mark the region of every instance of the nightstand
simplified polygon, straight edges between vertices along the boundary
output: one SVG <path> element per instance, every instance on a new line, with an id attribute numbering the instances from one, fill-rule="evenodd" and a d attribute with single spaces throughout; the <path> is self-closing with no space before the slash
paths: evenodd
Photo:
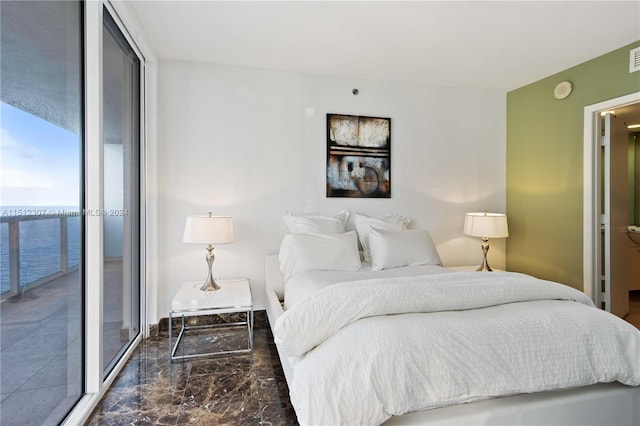
<path id="1" fill-rule="evenodd" d="M 215 291 L 201 291 L 202 282 L 187 282 L 182 284 L 172 301 L 172 305 L 169 315 L 169 339 L 170 361 L 201 357 L 234 354 L 248 354 L 252 352 L 253 346 L 253 306 L 249 280 L 245 278 L 229 280 L 216 280 L 222 289 Z M 247 338 L 247 345 L 246 349 L 223 350 L 203 353 L 194 353 L 176 356 L 175 354 L 186 332 L 190 330 L 215 329 L 224 327 L 237 327 L 246 328 Z M 186 326 L 185 321 L 187 317 L 224 314 L 233 314 L 235 313 L 244 314 L 245 321 L 225 322 L 211 324 Z M 174 345 L 172 335 L 172 321 L 174 317 L 181 317 L 181 328 Z"/>
<path id="2" fill-rule="evenodd" d="M 476 271 L 478 267 L 480 266 L 478 265 L 468 265 L 464 266 L 448 266 L 445 268 L 455 271 Z M 495 268 L 492 268 L 493 271 L 498 272 L 504 272 L 504 270 Z M 477 271 L 478 272 L 490 272 L 488 271 Z"/>

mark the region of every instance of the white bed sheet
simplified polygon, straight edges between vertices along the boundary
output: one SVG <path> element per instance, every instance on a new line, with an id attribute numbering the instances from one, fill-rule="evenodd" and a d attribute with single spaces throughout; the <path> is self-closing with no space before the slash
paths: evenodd
<path id="1" fill-rule="evenodd" d="M 394 278 L 398 277 L 428 275 L 444 273 L 452 273 L 454 272 L 441 266 L 429 265 L 409 266 L 373 271 L 372 272 L 370 263 L 363 263 L 360 271 L 314 271 L 297 274 L 289 278 L 285 283 L 284 308 L 289 309 L 301 301 L 330 285 L 342 282 L 355 281 L 378 278 Z"/>

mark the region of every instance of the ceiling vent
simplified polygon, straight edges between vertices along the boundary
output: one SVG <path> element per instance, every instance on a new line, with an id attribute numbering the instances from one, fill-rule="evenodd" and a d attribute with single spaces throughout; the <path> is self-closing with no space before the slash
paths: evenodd
<path id="1" fill-rule="evenodd" d="M 640 47 L 633 49 L 630 52 L 630 68 L 629 72 L 631 73 L 633 72 L 640 71 Z"/>

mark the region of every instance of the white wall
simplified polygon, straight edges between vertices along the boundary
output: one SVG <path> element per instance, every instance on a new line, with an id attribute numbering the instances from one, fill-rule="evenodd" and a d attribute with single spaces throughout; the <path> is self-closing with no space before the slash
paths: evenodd
<path id="1" fill-rule="evenodd" d="M 400 83 L 367 81 L 191 63 L 161 61 L 158 70 L 158 118 L 156 156 L 148 165 L 151 176 L 157 175 L 156 182 L 148 182 L 147 199 L 155 208 L 148 211 L 149 232 L 155 234 L 153 286 L 158 297 L 156 318 L 150 313 L 149 318 L 152 323 L 167 315 L 174 294 L 182 281 L 204 279 L 206 274 L 205 248 L 181 242 L 185 218 L 189 214 L 213 213 L 233 216 L 236 236 L 233 244 L 216 246 L 215 274 L 222 277 L 250 277 L 254 299 L 258 309 L 264 308 L 264 254 L 277 252 L 285 228 L 281 218 L 283 211 L 332 213 L 342 209 L 374 215 L 396 212 L 413 218 L 413 227 L 425 228 L 430 231 L 445 264 L 467 265 L 481 262 L 480 240 L 462 235 L 464 214 L 469 211 L 505 212 L 506 98 L 504 93 L 433 87 Z M 392 199 L 353 199 L 325 198 L 326 135 L 326 113 L 391 117 Z M 493 267 L 504 267 L 504 241 L 492 241 L 489 260 Z M 352 88 L 359 88 L 359 96 L 352 96 Z"/>

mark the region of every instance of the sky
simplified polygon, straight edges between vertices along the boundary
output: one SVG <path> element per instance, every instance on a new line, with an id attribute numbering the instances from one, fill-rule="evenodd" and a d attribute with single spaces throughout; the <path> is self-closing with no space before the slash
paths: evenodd
<path id="1" fill-rule="evenodd" d="M 0 207 L 19 206 L 78 206 L 80 189 L 80 155 L 81 141 L 78 135 L 3 102 L 0 102 Z"/>

